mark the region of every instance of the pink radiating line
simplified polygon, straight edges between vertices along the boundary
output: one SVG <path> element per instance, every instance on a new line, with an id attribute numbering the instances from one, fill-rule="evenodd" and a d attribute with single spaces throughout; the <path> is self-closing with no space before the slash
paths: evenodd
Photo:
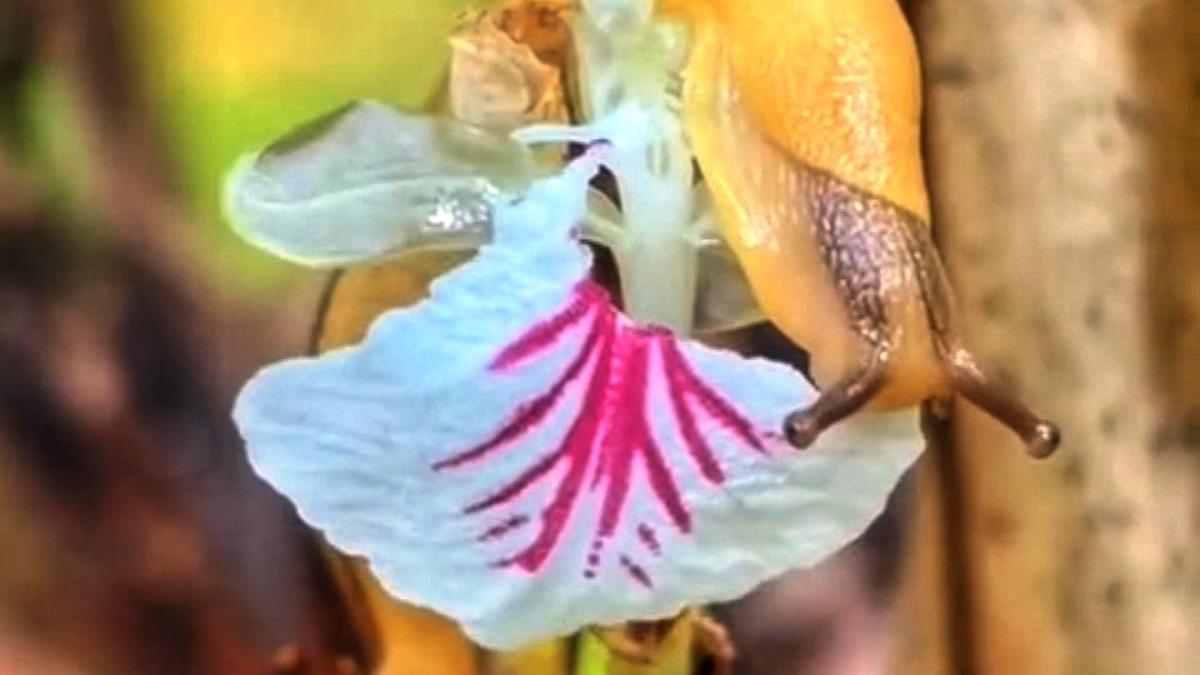
<path id="1" fill-rule="evenodd" d="M 641 447 L 641 456 L 646 465 L 649 484 L 670 518 L 680 532 L 685 534 L 690 533 L 692 526 L 691 514 L 684 503 L 674 476 L 668 467 L 658 446 L 651 440 L 650 445 Z"/>
<path id="2" fill-rule="evenodd" d="M 653 442 L 644 416 L 647 375 L 647 344 L 631 336 L 632 330 L 622 327 L 617 336 L 625 357 L 621 375 L 617 377 L 617 407 L 609 412 L 610 422 L 601 446 L 602 470 L 597 473 L 597 479 L 607 481 L 607 489 L 604 495 L 596 534 L 600 537 L 610 537 L 616 529 L 629 492 L 634 454 L 632 450 Z"/>
<path id="3" fill-rule="evenodd" d="M 549 472 L 562 459 L 571 457 L 572 471 L 576 470 L 577 459 L 576 455 L 585 442 L 590 444 L 602 420 L 598 415 L 580 415 L 575 419 L 562 444 L 553 452 L 545 456 L 494 494 L 465 508 L 465 513 L 476 513 L 509 502 Z M 605 329 L 613 319 L 607 316 L 597 321 L 594 328 L 603 338 L 595 343 L 592 350 L 595 354 L 592 380 L 583 403 L 585 408 L 592 405 L 602 406 L 609 368 L 608 362 L 612 347 L 613 336 Z M 583 431 L 589 431 L 588 435 L 582 436 Z"/>
<path id="4" fill-rule="evenodd" d="M 589 551 L 586 556 L 586 564 L 583 574 L 584 578 L 591 579 L 595 577 L 596 569 L 600 564 L 601 560 L 601 556 L 604 546 L 604 540 L 599 538 L 594 538 L 591 544 Z"/>
<path id="5" fill-rule="evenodd" d="M 731 405 L 725 398 L 715 391 L 696 374 L 679 350 L 678 346 L 673 340 L 663 340 L 664 353 L 669 364 L 668 369 L 674 369 L 680 373 L 689 385 L 687 392 L 698 400 L 708 414 L 738 436 L 743 443 L 762 453 L 766 454 L 766 449 L 752 423 Z"/>
<path id="6" fill-rule="evenodd" d="M 627 555 L 620 555 L 619 560 L 622 567 L 629 575 L 635 581 L 647 588 L 653 588 L 653 582 L 645 570 L 642 566 L 634 562 Z"/>
<path id="7" fill-rule="evenodd" d="M 604 290 L 589 281 L 585 280 L 577 284 L 572 293 L 571 300 L 565 309 L 549 319 L 534 326 L 502 351 L 489 366 L 492 371 L 507 370 L 524 360 L 539 354 L 553 345 L 565 331 L 591 313 L 593 309 L 603 308 L 605 298 L 597 296 Z"/>
<path id="8" fill-rule="evenodd" d="M 562 534 L 578 496 L 589 462 L 594 454 L 592 450 L 595 437 L 603 420 L 603 416 L 583 414 L 577 417 L 568 432 L 562 446 L 570 460 L 570 467 L 566 476 L 559 485 L 550 504 L 542 513 L 543 525 L 536 539 L 521 553 L 510 560 L 530 573 L 536 572 L 549 556 Z M 598 353 L 597 364 L 593 372 L 593 380 L 585 396 L 584 403 L 585 410 L 594 405 L 603 410 L 612 403 L 604 400 L 609 371 L 608 357 L 614 340 L 610 337 L 604 341 Z"/>
<path id="9" fill-rule="evenodd" d="M 506 535 L 529 522 L 528 516 L 523 514 L 519 514 L 513 516 L 502 522 L 496 525 L 491 527 L 478 536 L 477 540 L 482 542 L 500 539 Z"/>
<path id="10" fill-rule="evenodd" d="M 569 384 L 574 382 L 593 353 L 597 343 L 604 331 L 597 330 L 594 321 L 583 346 L 564 372 L 548 391 L 531 401 L 520 406 L 514 416 L 489 439 L 466 451 L 436 463 L 432 466 L 436 470 L 443 470 L 481 459 L 494 450 L 507 443 L 519 439 L 540 423 L 551 412 Z"/>
<path id="11" fill-rule="evenodd" d="M 700 433 L 693 412 L 688 406 L 685 398 L 689 384 L 681 375 L 675 359 L 678 355 L 673 352 L 669 338 L 661 338 L 656 341 L 662 350 L 668 381 L 668 390 L 672 408 L 678 423 L 685 447 L 700 469 L 701 475 L 714 484 L 720 484 L 724 482 L 725 475 L 712 449 Z"/>
<path id="12" fill-rule="evenodd" d="M 646 523 L 639 523 L 637 530 L 638 540 L 653 554 L 657 556 L 661 554 L 661 544 L 653 527 Z"/>
<path id="13" fill-rule="evenodd" d="M 525 548 L 493 564 L 498 567 L 516 566 L 531 574 L 540 570 L 558 545 L 579 504 L 593 492 L 583 490 L 588 475 L 600 501 L 591 546 L 585 561 L 584 577 L 593 578 L 601 562 L 604 541 L 615 536 L 622 524 L 639 463 L 644 467 L 644 482 L 674 527 L 683 535 L 692 532 L 692 514 L 681 493 L 675 468 L 670 465 L 651 424 L 648 396 L 656 366 L 667 383 L 670 417 L 678 430 L 678 440 L 707 483 L 722 484 L 726 476 L 712 447 L 700 431 L 698 414 L 712 420 L 749 448 L 765 453 L 765 447 L 753 424 L 697 374 L 681 352 L 672 335 L 660 329 L 618 325 L 618 315 L 604 290 L 588 280 L 577 285 L 569 303 L 550 319 L 537 323 L 501 352 L 489 369 L 502 372 L 549 349 L 562 339 L 569 328 L 592 316 L 577 354 L 545 392 L 518 406 L 515 414 L 484 441 L 433 465 L 435 470 L 460 469 L 486 459 L 495 450 L 522 440 L 553 413 L 561 412 L 565 389 L 581 379 L 586 382 L 580 403 L 560 444 L 488 495 L 465 507 L 464 514 L 475 514 L 512 504 L 533 485 L 545 480 L 564 461 L 567 466 L 540 515 L 537 533 Z M 497 539 L 532 519 L 520 512 L 485 532 L 481 540 Z M 618 559 L 622 568 L 636 581 L 650 588 L 652 581 L 646 570 L 623 554 Z M 638 523 L 637 538 L 656 556 L 663 547 L 651 525 Z"/>

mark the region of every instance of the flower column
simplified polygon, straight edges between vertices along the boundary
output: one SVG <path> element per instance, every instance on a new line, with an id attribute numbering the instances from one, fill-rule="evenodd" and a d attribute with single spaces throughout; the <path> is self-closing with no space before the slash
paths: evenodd
<path id="1" fill-rule="evenodd" d="M 666 327 L 683 336 L 691 333 L 696 290 L 697 254 L 692 160 L 679 112 L 679 73 L 686 59 L 686 39 L 681 27 L 654 20 L 650 0 L 593 0 L 583 3 L 585 11 L 575 18 L 573 29 L 579 62 L 577 73 L 583 114 L 588 123 L 578 127 L 539 125 L 520 130 L 516 135 L 527 142 L 604 141 L 612 145 L 605 161 L 615 178 L 621 204 L 619 222 L 597 222 L 596 213 L 591 214 L 594 235 L 613 250 L 619 267 L 625 312 L 637 321 Z"/>

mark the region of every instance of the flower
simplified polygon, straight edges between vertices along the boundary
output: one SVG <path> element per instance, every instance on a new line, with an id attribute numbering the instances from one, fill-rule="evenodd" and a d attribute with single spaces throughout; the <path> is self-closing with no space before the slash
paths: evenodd
<path id="1" fill-rule="evenodd" d="M 621 96 L 590 96 L 587 125 L 527 127 L 516 135 L 525 142 L 581 140 L 591 144 L 583 156 L 543 177 L 523 145 L 450 121 L 395 113 L 377 104 L 360 104 L 241 164 L 231 179 L 227 205 L 246 238 L 290 258 L 317 264 L 341 264 L 423 246 L 480 246 L 475 258 L 434 282 L 428 300 L 381 315 L 360 345 L 267 367 L 246 384 L 233 412 L 255 470 L 295 504 L 302 517 L 345 552 L 365 557 L 389 593 L 452 616 L 483 646 L 509 648 L 590 625 L 668 616 L 689 605 L 734 598 L 787 569 L 816 563 L 864 530 L 922 447 L 913 412 L 863 415 L 826 433 L 814 447 L 798 453 L 779 436 L 785 415 L 814 401 L 817 393 L 803 376 L 787 366 L 707 347 L 686 337 L 694 326 L 704 201 L 691 187 L 691 159 L 669 92 L 676 33 L 652 20 L 640 0 L 596 0 L 576 25 L 586 88 L 620 86 Z M 614 248 L 622 276 L 625 313 L 589 277 L 592 259 L 580 238 L 590 233 Z M 623 206 L 619 212 L 590 192 L 589 183 L 602 164 L 615 175 Z"/>

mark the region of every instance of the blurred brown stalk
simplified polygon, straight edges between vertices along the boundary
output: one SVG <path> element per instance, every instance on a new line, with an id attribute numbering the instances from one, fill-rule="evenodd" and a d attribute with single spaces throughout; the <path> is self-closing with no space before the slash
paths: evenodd
<path id="1" fill-rule="evenodd" d="M 0 4 L 0 549 L 0 671 L 6 675 L 99 674 L 226 675 L 298 672 L 353 673 L 356 639 L 348 634 L 314 542 L 280 501 L 250 477 L 228 417 L 230 384 L 217 375 L 261 349 L 245 330 L 236 345 L 217 329 L 250 318 L 218 303 L 194 258 L 196 232 L 177 201 L 155 119 L 129 60 L 127 27 L 117 0 L 11 0 Z M 34 76 L 55 78 L 65 88 L 69 123 L 73 125 L 72 171 L 61 185 L 25 157 L 36 120 L 29 101 Z"/>
<path id="2" fill-rule="evenodd" d="M 1200 4 L 1190 0 L 1039 2 L 1027 0 L 924 0 L 913 3 L 927 81 L 927 146 L 937 230 L 948 260 L 969 339 L 1010 384 L 1061 424 L 1066 441 L 1058 456 L 1041 465 L 1025 458 L 1004 431 L 971 410 L 960 411 L 950 448 L 930 458 L 922 476 L 919 520 L 905 599 L 898 615 L 901 674 L 1185 675 L 1200 670 Z"/>

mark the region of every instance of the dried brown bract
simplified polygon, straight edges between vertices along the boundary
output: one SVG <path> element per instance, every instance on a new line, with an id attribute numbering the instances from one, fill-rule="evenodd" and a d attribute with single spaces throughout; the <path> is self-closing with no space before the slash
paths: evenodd
<path id="1" fill-rule="evenodd" d="M 515 0 L 490 10 L 471 14 L 465 17 L 450 39 L 452 50 L 448 96 L 450 111 L 454 117 L 486 128 L 506 130 L 537 122 L 564 122 L 569 119 L 563 77 L 570 50 L 567 22 L 569 2 L 562 0 Z"/>

